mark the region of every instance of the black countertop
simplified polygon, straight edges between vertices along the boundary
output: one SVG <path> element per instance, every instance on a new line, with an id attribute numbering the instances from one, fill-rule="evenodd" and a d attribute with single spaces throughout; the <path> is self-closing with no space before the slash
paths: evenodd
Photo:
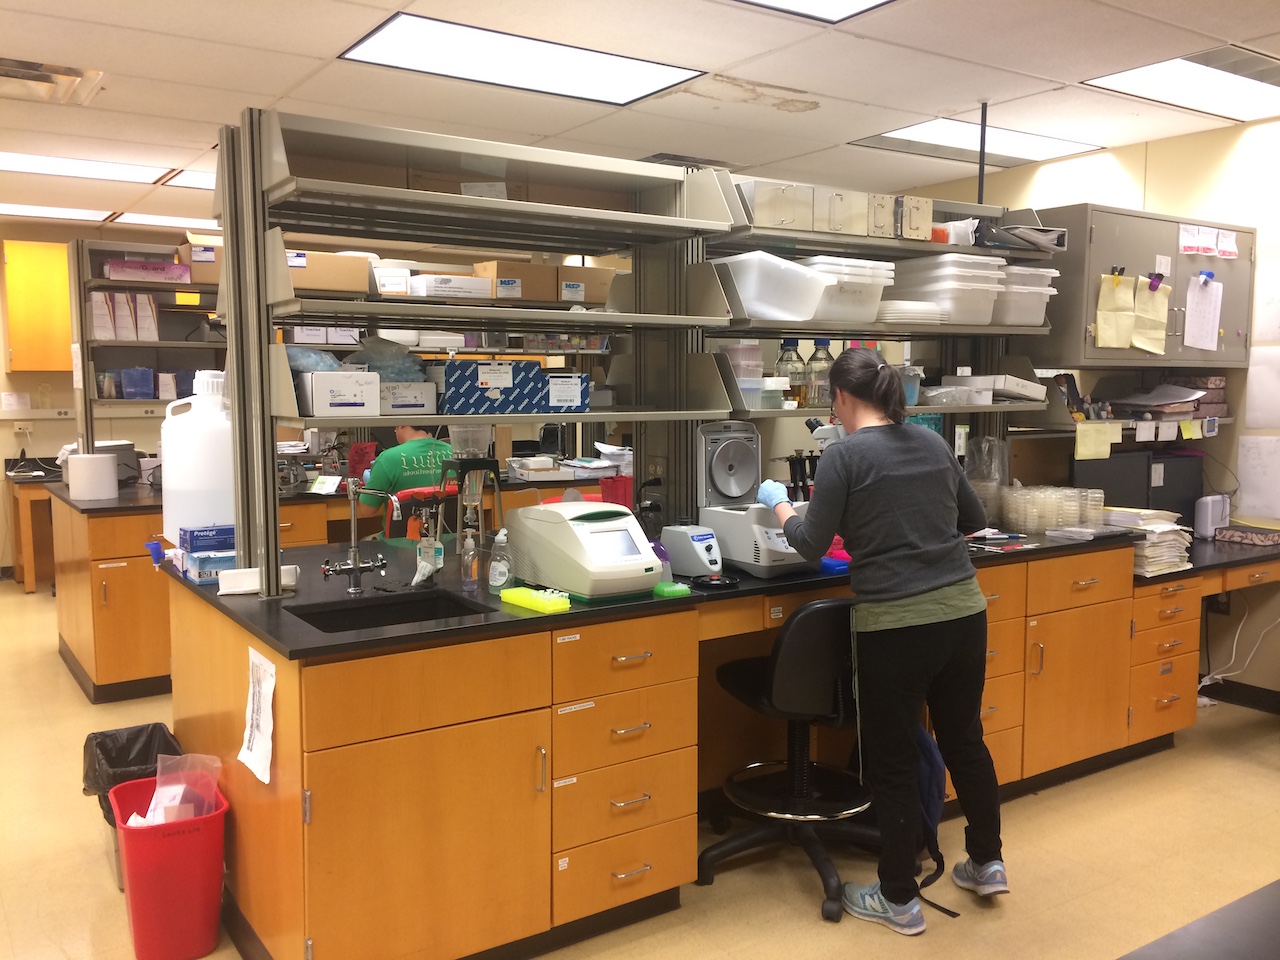
<path id="1" fill-rule="evenodd" d="M 159 492 L 154 490 L 149 484 L 134 484 L 121 487 L 116 498 L 97 500 L 78 500 L 71 497 L 68 485 L 64 482 L 46 483 L 47 488 L 52 496 L 66 503 L 79 512 L 87 514 L 138 513 L 157 512 L 162 509 L 162 500 Z"/>

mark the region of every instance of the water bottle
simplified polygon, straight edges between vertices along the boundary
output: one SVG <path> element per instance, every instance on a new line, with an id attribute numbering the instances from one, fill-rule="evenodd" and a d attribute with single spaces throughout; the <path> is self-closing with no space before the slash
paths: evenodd
<path id="1" fill-rule="evenodd" d="M 488 569 L 488 586 L 490 594 L 499 595 L 502 589 L 516 585 L 512 560 L 507 541 L 507 528 L 500 529 L 495 539 Z"/>
<path id="2" fill-rule="evenodd" d="M 805 377 L 807 388 L 804 407 L 828 409 L 831 402 L 829 375 L 834 359 L 829 350 L 830 338 L 814 338 L 815 349 L 805 366 Z"/>
<path id="3" fill-rule="evenodd" d="M 468 592 L 473 592 L 478 589 L 479 579 L 479 553 L 473 536 L 473 532 L 469 527 L 465 532 L 465 537 L 460 559 L 461 565 L 461 580 L 463 589 Z"/>
<path id="4" fill-rule="evenodd" d="M 798 338 L 793 338 L 782 339 L 781 352 L 774 368 L 775 376 L 788 378 L 789 386 L 784 395 L 784 400 L 795 400 L 797 407 L 804 407 L 807 390 L 807 385 L 805 364 L 798 351 Z"/>

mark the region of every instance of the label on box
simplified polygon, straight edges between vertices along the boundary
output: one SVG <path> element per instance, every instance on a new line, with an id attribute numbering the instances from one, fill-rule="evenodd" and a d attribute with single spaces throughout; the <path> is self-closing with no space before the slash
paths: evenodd
<path id="1" fill-rule="evenodd" d="M 560 284 L 560 300 L 565 301 L 585 301 L 586 297 L 586 288 L 584 283 L 573 281 L 562 281 Z"/>
<path id="2" fill-rule="evenodd" d="M 522 281 L 519 279 L 507 278 L 500 278 L 496 280 L 495 295 L 495 299 L 518 299 L 522 297 Z"/>
<path id="3" fill-rule="evenodd" d="M 376 276 L 378 289 L 381 294 L 400 295 L 409 295 L 409 276 L 405 274 L 399 274 L 389 275 L 381 274 Z"/>
<path id="4" fill-rule="evenodd" d="M 289 267 L 294 268 L 305 268 L 307 265 L 307 256 L 305 251 L 286 251 L 286 260 Z"/>
<path id="5" fill-rule="evenodd" d="M 92 319 L 93 339 L 102 340 L 108 340 L 115 339 L 115 332 L 111 309 L 106 292 L 94 291 L 89 294 L 89 300 Z"/>
<path id="6" fill-rule="evenodd" d="M 514 384 L 513 368 L 511 363 L 482 363 L 477 363 L 477 384 L 483 389 L 502 388 L 512 388 Z"/>
<path id="7" fill-rule="evenodd" d="M 216 262 L 216 254 L 215 247 L 211 246 L 197 245 L 192 245 L 190 249 L 192 263 L 212 263 Z"/>
<path id="8" fill-rule="evenodd" d="M 578 374 L 553 375 L 548 373 L 548 391 L 549 403 L 552 407 L 575 406 L 581 404 L 581 383 L 582 375 Z"/>

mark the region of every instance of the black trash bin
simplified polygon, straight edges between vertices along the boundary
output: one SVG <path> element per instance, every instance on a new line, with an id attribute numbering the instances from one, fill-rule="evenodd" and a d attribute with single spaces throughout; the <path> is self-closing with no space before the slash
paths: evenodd
<path id="1" fill-rule="evenodd" d="M 111 788 L 124 782 L 156 776 L 158 755 L 182 756 L 182 747 L 164 723 L 153 723 L 112 730 L 90 733 L 85 740 L 83 766 L 83 791 L 86 796 L 97 795 L 111 838 L 117 886 L 123 890 L 115 820 L 108 794 Z"/>

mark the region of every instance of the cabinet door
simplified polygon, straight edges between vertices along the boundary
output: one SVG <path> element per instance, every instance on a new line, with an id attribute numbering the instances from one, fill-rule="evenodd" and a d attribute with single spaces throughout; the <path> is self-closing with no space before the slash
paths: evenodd
<path id="1" fill-rule="evenodd" d="M 1199 656 L 1193 652 L 1136 666 L 1131 669 L 1131 716 L 1129 732 L 1129 743 L 1138 743 L 1194 725 L 1196 718 L 1197 689 Z"/>
<path id="2" fill-rule="evenodd" d="M 1120 600 L 1031 617 L 1027 621 L 1023 777 L 1027 777 L 1125 746 L 1127 739 L 1131 600 Z"/>
<path id="3" fill-rule="evenodd" d="M 6 240 L 4 244 L 4 314 L 7 340 L 6 371 L 71 371 L 71 308 L 67 245 L 59 243 Z"/>
<path id="4" fill-rule="evenodd" d="M 550 858 L 549 710 L 539 710 L 309 753 L 304 756 L 304 785 L 311 795 L 311 820 L 304 830 L 305 936 L 313 942 L 316 957 L 358 957 L 362 960 L 453 960 L 548 930 L 551 910 Z"/>
<path id="5" fill-rule="evenodd" d="M 1085 267 L 1086 296 L 1083 306 L 1086 333 L 1085 358 L 1091 360 L 1102 360 L 1144 366 L 1160 362 L 1161 357 L 1133 347 L 1121 349 L 1098 347 L 1090 330 L 1092 316 L 1096 313 L 1101 276 L 1110 272 L 1112 266 L 1125 267 L 1125 278 L 1137 278 L 1137 283 L 1156 269 L 1156 256 L 1170 257 L 1172 265 L 1163 282 L 1171 285 L 1169 321 L 1166 330 L 1165 347 L 1166 355 L 1181 342 L 1179 315 L 1173 308 L 1185 291 L 1186 279 L 1178 272 L 1182 265 L 1178 253 L 1179 232 L 1177 223 L 1123 213 L 1094 210 L 1090 219 L 1089 252 Z"/>
<path id="6" fill-rule="evenodd" d="M 1203 255 L 1177 255 L 1173 267 L 1180 280 L 1171 292 L 1171 327 L 1165 359 L 1215 366 L 1225 365 L 1244 366 L 1247 360 L 1252 299 L 1254 234 L 1238 231 L 1236 235 L 1239 257 L 1232 259 Z M 1205 350 L 1184 346 L 1188 282 L 1202 271 L 1211 271 L 1215 281 L 1223 284 L 1220 309 L 1218 346 L 1217 350 Z"/>
<path id="7" fill-rule="evenodd" d="M 150 559 L 135 557 L 108 561 L 90 562 L 89 586 L 92 599 L 95 643 L 95 664 L 93 680 L 99 685 L 169 675 L 170 653 L 169 594 L 166 575 L 156 571 Z"/>

